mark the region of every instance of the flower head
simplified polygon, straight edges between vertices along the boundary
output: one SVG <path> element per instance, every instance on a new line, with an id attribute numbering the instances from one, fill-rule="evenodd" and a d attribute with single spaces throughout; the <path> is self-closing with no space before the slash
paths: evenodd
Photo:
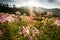
<path id="1" fill-rule="evenodd" d="M 59 26 L 60 26 L 60 20 L 57 20 L 53 23 L 55 24 Z"/>
<path id="2" fill-rule="evenodd" d="M 4 34 L 3 33 L 0 29 L 0 35 Z"/>
<path id="3" fill-rule="evenodd" d="M 29 16 L 28 19 L 29 21 L 33 21 L 33 17 L 31 16 Z"/>
<path id="4" fill-rule="evenodd" d="M 7 20 L 10 24 L 11 23 L 15 20 L 14 19 L 12 16 L 8 16 L 6 19 L 6 22 Z"/>
<path id="5" fill-rule="evenodd" d="M 25 36 L 29 35 L 30 31 L 28 30 L 31 28 L 27 27 L 26 28 L 24 27 L 23 26 L 23 31 L 22 31 L 24 35 Z"/>
<path id="6" fill-rule="evenodd" d="M 39 35 L 40 33 L 38 29 L 34 28 L 34 33 L 35 35 Z"/>
<path id="7" fill-rule="evenodd" d="M 29 40 L 33 40 L 33 37 L 31 36 L 30 35 Z"/>
<path id="8" fill-rule="evenodd" d="M 18 11 L 16 11 L 16 14 L 20 14 L 20 12 Z"/>
<path id="9" fill-rule="evenodd" d="M 2 16 L 1 15 L 0 20 L 1 23 L 5 22 L 5 18 L 6 17 Z"/>

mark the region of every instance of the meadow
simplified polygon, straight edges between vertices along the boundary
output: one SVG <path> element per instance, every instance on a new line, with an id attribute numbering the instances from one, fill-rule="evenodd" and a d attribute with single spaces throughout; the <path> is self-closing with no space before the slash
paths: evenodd
<path id="1" fill-rule="evenodd" d="M 20 13 L 12 14 L 7 13 L 3 14 L 5 13 L 0 13 L 0 40 L 60 40 L 60 18 L 58 17 L 53 17 L 49 18 L 49 17 L 38 16 L 34 16 L 30 15 L 28 16 L 25 14 L 21 15 Z M 48 16 L 49 16 L 49 15 L 48 14 Z"/>

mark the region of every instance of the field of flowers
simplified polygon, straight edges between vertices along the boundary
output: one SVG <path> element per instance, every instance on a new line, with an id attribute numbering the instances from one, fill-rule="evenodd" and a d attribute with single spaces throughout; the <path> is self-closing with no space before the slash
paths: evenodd
<path id="1" fill-rule="evenodd" d="M 60 40 L 60 19 L 56 17 L 50 17 L 52 18 L 45 17 L 47 18 L 44 17 L 42 17 L 38 16 L 40 17 L 34 16 L 26 16 L 26 14 L 22 15 L 15 13 L 17 14 L 11 14 L 5 13 L 7 14 L 1 13 L 0 14 L 0 40 Z"/>

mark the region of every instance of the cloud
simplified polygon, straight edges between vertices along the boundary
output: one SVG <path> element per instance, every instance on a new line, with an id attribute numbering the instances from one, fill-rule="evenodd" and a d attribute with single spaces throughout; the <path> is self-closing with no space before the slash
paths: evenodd
<path id="1" fill-rule="evenodd" d="M 0 0 L 0 2 L 12 2 L 12 0 Z"/>
<path id="2" fill-rule="evenodd" d="M 0 0 L 0 2 L 5 3 L 7 3 L 13 5 L 14 4 L 18 6 L 24 6 L 22 5 L 27 6 L 25 5 L 31 6 L 35 6 L 48 8 L 53 8 L 57 7 L 55 8 L 60 8 L 60 0 Z"/>
<path id="3" fill-rule="evenodd" d="M 60 0 L 54 0 L 58 3 L 60 3 Z"/>

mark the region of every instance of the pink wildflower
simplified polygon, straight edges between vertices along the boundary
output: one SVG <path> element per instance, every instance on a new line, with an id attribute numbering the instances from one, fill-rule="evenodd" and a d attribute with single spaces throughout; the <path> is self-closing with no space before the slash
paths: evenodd
<path id="1" fill-rule="evenodd" d="M 60 26 L 60 20 L 56 20 L 54 24 L 58 24 L 56 25 Z"/>
<path id="2" fill-rule="evenodd" d="M 33 37 L 31 36 L 30 35 L 29 40 L 33 40 Z"/>
<path id="3" fill-rule="evenodd" d="M 20 14 L 19 10 L 18 12 L 17 10 L 16 14 Z"/>
<path id="4" fill-rule="evenodd" d="M 5 19 L 10 23 L 12 23 L 14 20 L 14 18 L 10 16 L 9 16 Z"/>
<path id="5" fill-rule="evenodd" d="M 6 17 L 2 16 L 1 15 L 0 20 L 1 23 L 5 22 L 5 18 Z"/>
<path id="6" fill-rule="evenodd" d="M 33 21 L 33 17 L 31 15 L 30 17 L 29 15 L 28 20 Z"/>
<path id="7" fill-rule="evenodd" d="M 52 12 L 47 12 L 47 15 L 52 15 Z"/>
<path id="8" fill-rule="evenodd" d="M 29 27 L 25 27 L 27 28 L 23 28 L 23 32 L 24 36 L 25 36 L 29 35 L 30 31 L 29 33 Z"/>
<path id="9" fill-rule="evenodd" d="M 35 28 L 34 30 L 34 34 L 39 35 L 40 34 L 39 30 Z"/>
<path id="10" fill-rule="evenodd" d="M 0 35 L 4 34 L 3 33 L 0 29 Z"/>

